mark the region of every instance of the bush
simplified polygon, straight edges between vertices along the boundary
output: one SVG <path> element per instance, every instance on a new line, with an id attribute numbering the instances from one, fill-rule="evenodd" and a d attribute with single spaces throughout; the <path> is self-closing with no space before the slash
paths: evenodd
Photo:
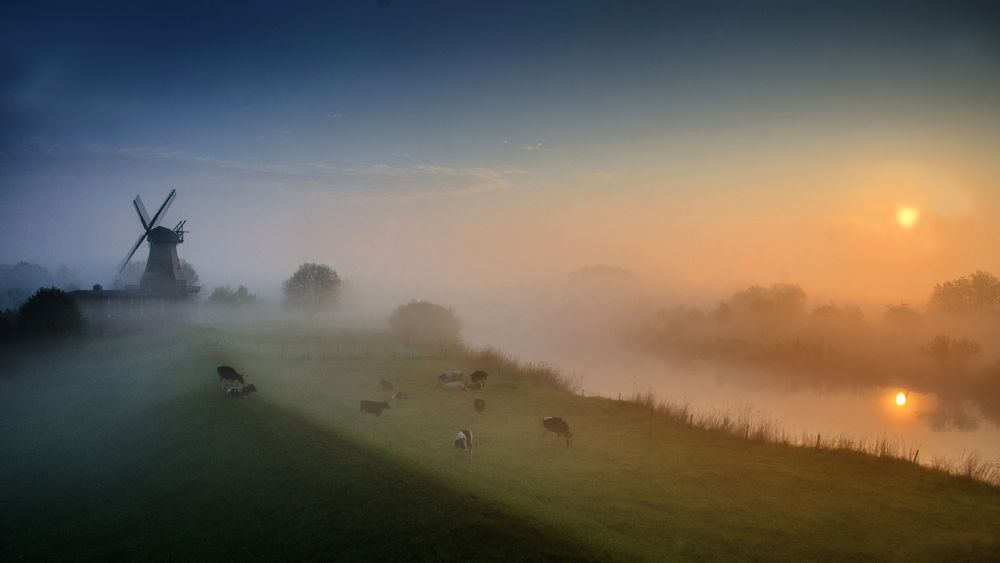
<path id="1" fill-rule="evenodd" d="M 0 312 L 0 342 L 12 340 L 14 336 L 15 311 L 11 309 L 2 309 Z"/>
<path id="2" fill-rule="evenodd" d="M 84 331 L 85 324 L 83 317 L 76 303 L 69 294 L 57 288 L 53 287 L 40 289 L 25 302 L 18 310 L 15 317 L 15 328 L 17 335 L 25 337 L 65 336 L 80 334 Z"/>
<path id="3" fill-rule="evenodd" d="M 440 305 L 424 301 L 412 301 L 395 309 L 390 318 L 390 326 L 395 333 L 409 345 L 426 346 L 445 346 L 455 344 L 460 341 L 461 322 L 451 309 Z"/>
<path id="4" fill-rule="evenodd" d="M 240 285 L 235 291 L 229 287 L 216 287 L 208 298 L 207 304 L 221 306 L 227 308 L 237 308 L 248 307 L 256 304 L 257 300 L 256 295 L 250 293 L 245 286 Z"/>
<path id="5" fill-rule="evenodd" d="M 298 309 L 310 312 L 330 308 L 334 303 L 341 281 L 337 273 L 325 264 L 303 263 L 291 277 L 283 283 L 283 290 L 285 294 L 285 306 L 294 309 Z"/>

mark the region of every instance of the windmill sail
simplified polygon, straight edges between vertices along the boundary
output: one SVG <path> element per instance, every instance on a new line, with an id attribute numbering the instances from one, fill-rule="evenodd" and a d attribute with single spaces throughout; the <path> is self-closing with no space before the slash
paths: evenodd
<path id="1" fill-rule="evenodd" d="M 123 260 L 119 263 L 118 273 L 122 274 L 129 261 L 139 247 L 149 236 L 154 230 L 165 215 L 176 195 L 176 190 L 172 189 L 154 216 L 150 219 L 149 214 L 138 194 L 132 203 L 138 215 L 144 231 Z"/>
<path id="2" fill-rule="evenodd" d="M 125 257 L 119 264 L 118 273 L 121 274 L 124 270 L 129 261 L 139 247 L 147 237 L 148 231 L 142 234 Z"/>

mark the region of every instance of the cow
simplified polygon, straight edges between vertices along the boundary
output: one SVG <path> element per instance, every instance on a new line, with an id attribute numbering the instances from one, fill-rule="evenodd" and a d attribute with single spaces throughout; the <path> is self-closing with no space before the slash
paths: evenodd
<path id="1" fill-rule="evenodd" d="M 488 377 L 488 373 L 482 370 L 478 370 L 470 374 L 470 380 L 474 383 L 480 383 L 485 386 Z"/>
<path id="2" fill-rule="evenodd" d="M 560 437 L 564 437 L 567 447 L 569 447 L 572 436 L 569 426 L 563 418 L 547 416 L 543 418 L 542 423 L 545 429 L 543 432 L 543 438 L 549 431 L 556 433 L 557 439 Z"/>
<path id="3" fill-rule="evenodd" d="M 471 431 L 464 429 L 455 435 L 454 446 L 461 451 L 466 453 L 471 456 L 471 453 L 474 446 L 474 440 Z"/>
<path id="4" fill-rule="evenodd" d="M 404 400 L 408 399 L 408 393 L 403 391 L 398 391 L 400 392 L 396 392 L 394 398 L 397 400 Z"/>
<path id="5" fill-rule="evenodd" d="M 485 401 L 482 399 L 475 399 L 473 402 L 474 411 L 480 415 L 485 411 L 486 405 Z"/>
<path id="6" fill-rule="evenodd" d="M 462 390 L 465 388 L 465 384 L 460 381 L 452 381 L 444 384 L 444 388 L 452 390 Z"/>
<path id="7" fill-rule="evenodd" d="M 445 382 L 462 381 L 464 376 L 462 372 L 458 370 L 449 370 L 439 375 L 439 381 Z"/>
<path id="8" fill-rule="evenodd" d="M 463 389 L 467 391 L 480 391 L 483 389 L 483 385 L 484 384 L 476 382 L 478 383 L 473 383 L 464 385 Z"/>
<path id="9" fill-rule="evenodd" d="M 217 372 L 219 379 L 221 385 L 227 381 L 232 382 L 238 381 L 241 385 L 245 383 L 243 376 L 240 374 L 233 368 L 229 366 L 217 366 Z"/>
<path id="10" fill-rule="evenodd" d="M 382 379 L 381 381 L 380 379 L 380 385 L 382 390 L 388 392 L 392 392 L 394 389 L 392 383 L 386 380 Z"/>
<path id="11" fill-rule="evenodd" d="M 367 414 L 374 414 L 377 418 L 381 415 L 384 409 L 390 409 L 391 407 L 387 401 L 381 401 L 381 402 L 366 400 L 360 400 L 360 412 L 364 413 L 367 419 Z"/>
<path id="12" fill-rule="evenodd" d="M 236 398 L 248 397 L 257 392 L 256 386 L 252 384 L 241 386 L 237 385 L 225 386 L 224 391 L 225 395 L 229 397 L 238 397 Z"/>

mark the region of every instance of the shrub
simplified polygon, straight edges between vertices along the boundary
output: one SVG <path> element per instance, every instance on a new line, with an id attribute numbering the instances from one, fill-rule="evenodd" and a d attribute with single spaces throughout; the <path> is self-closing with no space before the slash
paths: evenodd
<path id="1" fill-rule="evenodd" d="M 325 264 L 303 263 L 290 278 L 283 283 L 283 290 L 285 294 L 285 306 L 291 308 L 311 312 L 332 307 L 341 282 L 337 273 Z"/>
<path id="2" fill-rule="evenodd" d="M 57 288 L 53 287 L 40 289 L 25 302 L 18 310 L 15 317 L 15 331 L 20 336 L 28 337 L 65 336 L 79 334 L 83 332 L 85 325 L 83 317 L 76 303 L 69 294 Z"/>
<path id="3" fill-rule="evenodd" d="M 452 310 L 443 306 L 425 301 L 412 301 L 395 309 L 390 318 L 390 326 L 395 333 L 409 345 L 426 346 L 445 346 L 459 343 L 462 324 Z"/>

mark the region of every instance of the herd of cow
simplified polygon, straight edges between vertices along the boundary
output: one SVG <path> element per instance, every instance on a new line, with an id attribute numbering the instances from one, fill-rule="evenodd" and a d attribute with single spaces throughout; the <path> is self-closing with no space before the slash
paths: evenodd
<path id="1" fill-rule="evenodd" d="M 250 397 L 257 392 L 256 386 L 245 382 L 244 376 L 229 366 L 217 366 L 217 372 L 220 384 L 226 397 Z M 479 370 L 469 374 L 470 383 L 465 383 L 463 371 L 449 370 L 439 375 L 439 380 L 447 390 L 482 391 L 485 387 L 489 376 L 487 372 Z M 566 446 L 570 445 L 572 436 L 568 423 L 560 417 L 547 416 L 542 418 L 543 436 L 549 432 L 555 433 L 557 438 L 565 440 Z M 389 401 L 360 400 L 360 412 L 366 416 L 370 414 L 379 417 L 386 410 L 391 408 Z M 457 434 L 454 441 L 455 448 L 470 455 L 475 443 L 472 432 L 467 429 L 462 429 Z M 379 382 L 381 390 L 392 395 L 395 400 L 405 400 L 409 398 L 408 393 L 404 391 L 396 391 L 392 383 L 383 379 Z M 486 409 L 485 399 L 475 398 L 472 403 L 474 412 L 481 417 Z"/>

